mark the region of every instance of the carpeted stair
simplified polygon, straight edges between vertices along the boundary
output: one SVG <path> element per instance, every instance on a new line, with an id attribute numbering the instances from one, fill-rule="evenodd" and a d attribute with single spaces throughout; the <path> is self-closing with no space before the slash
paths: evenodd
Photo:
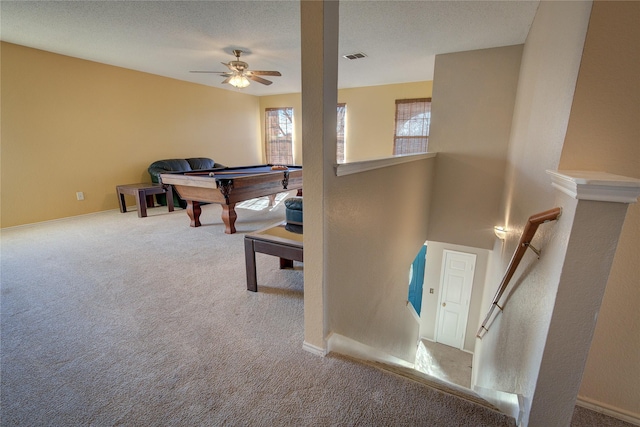
<path id="1" fill-rule="evenodd" d="M 340 355 L 339 357 L 347 359 L 370 366 L 375 368 L 415 382 L 445 394 L 471 403 L 480 407 L 479 410 L 488 411 L 493 412 L 504 419 L 504 424 L 499 425 L 517 425 L 514 418 L 501 412 L 500 410 L 477 394 L 470 390 L 442 380 L 416 370 L 407 367 L 385 362 L 355 358 L 345 355 Z"/>

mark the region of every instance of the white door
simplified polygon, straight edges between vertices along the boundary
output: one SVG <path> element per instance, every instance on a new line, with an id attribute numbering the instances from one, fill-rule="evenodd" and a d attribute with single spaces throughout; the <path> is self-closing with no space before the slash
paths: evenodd
<path id="1" fill-rule="evenodd" d="M 441 277 L 440 298 L 438 310 L 438 321 L 436 341 L 459 349 L 463 349 L 473 280 L 476 255 L 448 250 L 444 250 Z"/>

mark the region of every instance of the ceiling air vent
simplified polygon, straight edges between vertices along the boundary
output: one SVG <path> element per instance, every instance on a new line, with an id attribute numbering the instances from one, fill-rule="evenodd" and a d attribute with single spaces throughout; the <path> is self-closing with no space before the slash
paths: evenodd
<path id="1" fill-rule="evenodd" d="M 354 53 L 345 55 L 343 55 L 343 57 L 349 60 L 354 60 L 364 58 L 367 56 L 363 53 L 359 52 L 358 53 Z"/>

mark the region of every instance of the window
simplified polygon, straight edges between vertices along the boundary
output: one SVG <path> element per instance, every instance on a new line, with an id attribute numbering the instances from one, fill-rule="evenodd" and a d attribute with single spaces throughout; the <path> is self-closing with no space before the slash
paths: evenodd
<path id="1" fill-rule="evenodd" d="M 267 163 L 272 164 L 289 165 L 293 164 L 292 144 L 293 140 L 293 108 L 289 107 L 283 108 L 269 108 L 265 109 L 265 135 L 266 155 Z"/>
<path id="2" fill-rule="evenodd" d="M 404 154 L 421 153 L 427 152 L 430 121 L 431 98 L 422 98 L 420 99 L 412 99 L 396 100 L 396 112 L 394 142 L 394 155 Z"/>
<path id="3" fill-rule="evenodd" d="M 336 157 L 338 163 L 344 163 L 345 159 L 344 148 L 345 150 L 345 131 L 346 109 L 346 103 L 340 103 L 337 107 L 337 150 Z"/>

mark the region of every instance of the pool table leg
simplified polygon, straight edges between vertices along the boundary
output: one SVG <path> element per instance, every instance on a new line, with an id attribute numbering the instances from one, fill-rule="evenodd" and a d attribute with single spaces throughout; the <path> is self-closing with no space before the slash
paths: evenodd
<path id="1" fill-rule="evenodd" d="M 187 214 L 191 220 L 190 225 L 192 227 L 198 227 L 202 225 L 199 219 L 201 213 L 201 209 L 199 201 L 191 201 L 187 200 Z"/>
<path id="2" fill-rule="evenodd" d="M 234 234 L 236 231 L 235 226 L 235 222 L 237 218 L 237 215 L 235 211 L 235 203 L 228 204 L 222 204 L 222 220 L 225 225 L 225 234 Z"/>

